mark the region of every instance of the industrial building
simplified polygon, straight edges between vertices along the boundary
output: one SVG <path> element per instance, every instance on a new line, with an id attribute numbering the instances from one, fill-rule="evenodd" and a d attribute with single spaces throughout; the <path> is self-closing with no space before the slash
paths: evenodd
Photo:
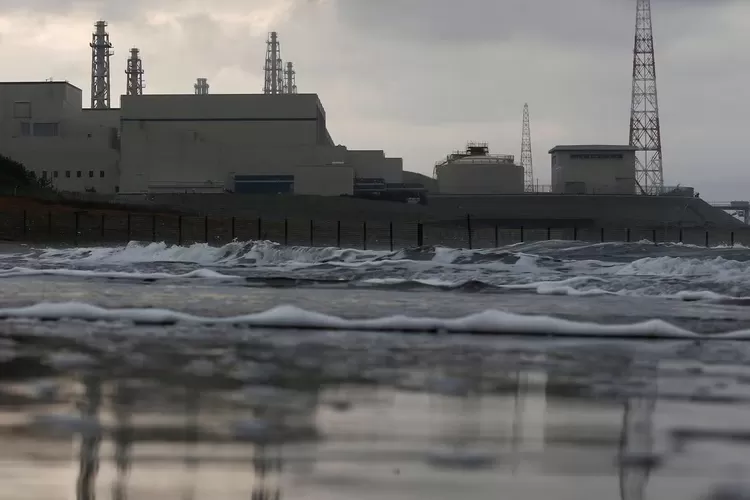
<path id="1" fill-rule="evenodd" d="M 435 165 L 434 174 L 440 194 L 471 195 L 510 194 L 520 194 L 524 192 L 524 167 L 515 164 L 513 155 L 506 155 L 490 154 L 487 143 L 469 143 L 465 151 L 458 151 L 451 154 Z"/>
<path id="2" fill-rule="evenodd" d="M 213 193 L 217 192 L 301 194 L 337 196 L 354 194 L 355 178 L 377 179 L 389 185 L 402 183 L 403 159 L 387 157 L 382 150 L 350 150 L 334 143 L 328 131 L 325 111 L 317 94 L 298 94 L 293 66 L 289 63 L 283 71 L 276 33 L 271 34 L 268 44 L 264 94 L 209 94 L 207 79 L 198 79 L 193 93 L 174 95 L 143 95 L 143 70 L 139 49 L 131 49 L 126 68 L 127 95 L 121 97 L 121 108 L 110 108 L 109 98 L 111 45 L 104 21 L 96 22 L 92 46 L 91 108 L 84 110 L 81 89 L 67 82 L 55 81 L 0 83 L 0 153 L 20 162 L 59 191 L 109 193 Z"/>
<path id="3" fill-rule="evenodd" d="M 611 145 L 561 145 L 553 148 L 549 151 L 551 158 L 551 164 L 552 192 L 560 194 L 627 194 L 631 195 L 636 193 L 635 147 L 631 146 Z"/>

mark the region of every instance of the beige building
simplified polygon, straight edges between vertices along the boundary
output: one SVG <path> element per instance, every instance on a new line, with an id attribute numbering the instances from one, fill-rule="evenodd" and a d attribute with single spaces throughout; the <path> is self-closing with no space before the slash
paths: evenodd
<path id="1" fill-rule="evenodd" d="M 355 178 L 380 178 L 392 183 L 402 182 L 402 159 L 388 158 L 382 150 L 358 151 L 334 144 L 328 131 L 325 111 L 315 94 L 267 95 L 263 94 L 155 95 L 121 96 L 122 108 L 101 110 L 82 109 L 82 91 L 66 82 L 0 83 L 0 153 L 19 161 L 42 177 L 47 176 L 60 191 L 95 191 L 101 193 L 229 192 L 306 194 L 335 196 L 353 193 Z"/>
<path id="2" fill-rule="evenodd" d="M 635 147 L 615 145 L 568 145 L 557 146 L 549 151 L 551 155 L 551 162 L 552 192 L 564 194 L 636 194 L 635 169 Z"/>
<path id="3" fill-rule="evenodd" d="M 22 163 L 41 178 L 47 178 L 57 190 L 66 191 L 110 193 L 115 192 L 119 177 L 119 110 L 83 110 L 82 105 L 82 90 L 66 82 L 0 82 L 0 153 Z"/>
<path id="4" fill-rule="evenodd" d="M 515 164 L 513 155 L 490 155 L 487 143 L 476 144 L 470 143 L 465 152 L 456 152 L 450 155 L 444 160 L 435 165 L 434 174 L 440 194 L 480 195 L 497 194 L 519 194 L 524 192 L 524 168 Z"/>

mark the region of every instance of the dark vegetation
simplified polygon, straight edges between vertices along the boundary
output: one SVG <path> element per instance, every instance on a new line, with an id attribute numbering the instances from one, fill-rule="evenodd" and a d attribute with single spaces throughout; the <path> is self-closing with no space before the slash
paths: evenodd
<path id="1" fill-rule="evenodd" d="M 32 195 L 44 193 L 52 193 L 53 191 L 50 180 L 38 178 L 35 173 L 26 169 L 23 164 L 3 155 L 0 155 L 0 193 L 8 195 Z"/>

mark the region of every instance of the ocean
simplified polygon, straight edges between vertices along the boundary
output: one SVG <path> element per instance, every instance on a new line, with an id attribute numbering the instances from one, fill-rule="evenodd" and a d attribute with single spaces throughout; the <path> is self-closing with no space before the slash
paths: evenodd
<path id="1" fill-rule="evenodd" d="M 479 250 L 426 247 L 387 251 L 282 246 L 271 242 L 234 242 L 221 247 L 132 242 L 125 246 L 74 248 L 10 244 L 0 247 L 0 429 L 7 444 L 0 452 L 1 498 L 281 498 L 290 499 L 397 498 L 626 499 L 747 498 L 750 384 L 750 250 L 741 246 L 708 248 L 679 244 L 546 241 Z"/>

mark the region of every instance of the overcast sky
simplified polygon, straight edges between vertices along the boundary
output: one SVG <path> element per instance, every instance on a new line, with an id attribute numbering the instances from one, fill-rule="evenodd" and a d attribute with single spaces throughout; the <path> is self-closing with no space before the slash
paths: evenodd
<path id="1" fill-rule="evenodd" d="M 488 141 L 493 152 L 520 155 L 522 107 L 530 103 L 535 173 L 541 184 L 549 183 L 549 148 L 568 143 L 628 143 L 635 0 L 9 0 L 0 0 L 0 58 L 4 80 L 66 79 L 84 89 L 84 102 L 89 103 L 90 41 L 94 21 L 105 18 L 116 53 L 112 59 L 114 96 L 125 90 L 125 63 L 130 46 L 141 48 L 148 93 L 192 93 L 195 77 L 208 77 L 212 93 L 260 92 L 263 85 L 264 41 L 269 30 L 279 31 L 282 59 L 296 63 L 299 92 L 318 93 L 328 114 L 328 127 L 335 142 L 357 149 L 384 149 L 389 156 L 403 156 L 405 169 L 431 174 L 433 163 L 469 140 Z M 750 163 L 743 147 L 750 128 L 750 0 L 652 0 L 664 155 L 665 183 L 696 186 L 705 200 L 750 199 Z"/>

